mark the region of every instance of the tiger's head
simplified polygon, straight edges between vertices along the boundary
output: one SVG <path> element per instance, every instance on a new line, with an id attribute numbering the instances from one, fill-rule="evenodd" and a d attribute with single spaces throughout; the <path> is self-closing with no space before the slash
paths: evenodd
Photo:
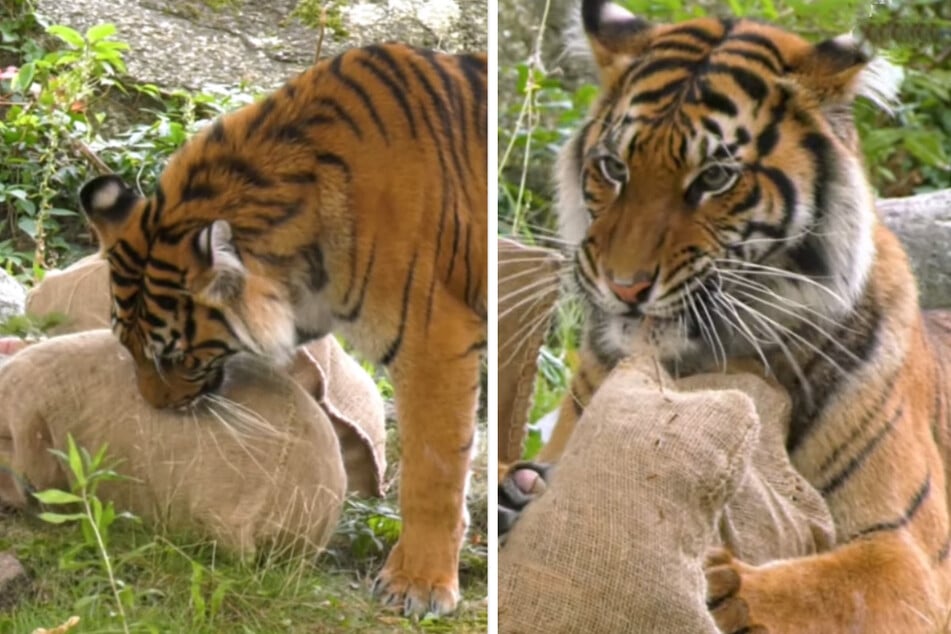
<path id="1" fill-rule="evenodd" d="M 629 351 L 641 323 L 649 323 L 649 338 L 666 360 L 737 356 L 760 352 L 788 340 L 816 340 L 834 320 L 851 310 L 864 288 L 873 257 L 874 198 L 864 173 L 850 109 L 856 94 L 867 94 L 884 104 L 894 97 L 900 77 L 891 66 L 873 64 L 857 43 L 843 37 L 813 45 L 798 36 L 759 22 L 705 18 L 672 25 L 653 25 L 604 0 L 584 0 L 581 19 L 601 78 L 601 92 L 590 116 L 560 154 L 558 169 L 558 203 L 563 235 L 577 247 L 575 276 L 592 311 L 591 343 L 613 358 Z"/>
<path id="2" fill-rule="evenodd" d="M 115 176 L 102 176 L 87 183 L 80 192 L 82 208 L 91 223 L 110 266 L 113 331 L 134 359 L 139 391 L 150 404 L 158 408 L 183 406 L 216 389 L 223 379 L 225 359 L 238 352 L 248 351 L 282 360 L 294 344 L 294 321 L 281 286 L 248 270 L 234 242 L 230 224 L 225 220 L 198 220 L 163 225 L 161 217 L 169 204 L 160 186 L 151 198 L 142 197 Z"/>

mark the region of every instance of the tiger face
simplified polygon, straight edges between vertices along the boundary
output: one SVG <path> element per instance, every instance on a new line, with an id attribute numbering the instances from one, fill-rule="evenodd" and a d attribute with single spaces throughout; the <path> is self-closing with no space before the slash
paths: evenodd
<path id="1" fill-rule="evenodd" d="M 249 275 L 233 247 L 229 222 L 220 220 L 179 230 L 173 235 L 156 229 L 155 223 L 165 203 L 161 190 L 152 198 L 142 198 L 115 176 L 103 176 L 87 183 L 81 191 L 81 203 L 95 230 L 102 249 L 109 260 L 113 294 L 112 317 L 114 333 L 134 359 L 140 393 L 154 408 L 179 407 L 191 404 L 201 396 L 217 389 L 223 380 L 225 359 L 243 350 L 280 357 L 281 350 L 290 348 L 291 343 L 275 344 L 264 332 L 288 341 L 291 337 L 286 331 L 294 325 L 278 293 L 262 279 Z"/>
<path id="2" fill-rule="evenodd" d="M 649 339 L 666 359 L 725 357 L 767 351 L 789 339 L 816 337 L 825 322 L 848 312 L 862 291 L 873 256 L 874 204 L 858 153 L 850 112 L 853 98 L 867 81 L 868 59 L 854 42 L 838 39 L 814 45 L 776 28 L 754 22 L 702 19 L 675 25 L 653 26 L 609 3 L 585 3 L 584 23 L 604 86 L 591 116 L 561 154 L 559 166 L 559 206 L 566 237 L 577 245 L 576 279 L 592 311 L 593 343 L 611 357 L 629 352 L 646 317 Z"/>

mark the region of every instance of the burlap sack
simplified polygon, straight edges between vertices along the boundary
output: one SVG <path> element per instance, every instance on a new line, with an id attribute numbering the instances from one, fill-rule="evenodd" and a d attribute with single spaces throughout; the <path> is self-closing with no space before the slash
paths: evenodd
<path id="1" fill-rule="evenodd" d="M 831 515 L 821 495 L 793 466 L 785 446 L 791 413 L 791 401 L 785 390 L 753 374 L 717 374 L 696 375 L 676 381 L 676 389 L 688 392 L 711 390 L 739 390 L 752 399 L 760 422 L 760 434 L 753 454 L 749 473 L 724 509 L 721 515 L 717 539 L 743 561 L 754 565 L 777 559 L 799 557 L 830 549 L 835 543 L 835 529 Z"/>
<path id="2" fill-rule="evenodd" d="M 373 380 L 351 356 L 347 355 L 333 336 L 327 336 L 298 349 L 289 369 L 291 376 L 317 401 L 329 418 L 339 439 L 343 459 L 348 478 L 348 490 L 362 496 L 384 496 L 385 452 L 384 402 Z"/>
<path id="3" fill-rule="evenodd" d="M 288 370 L 294 379 L 316 398 L 330 419 L 339 438 L 348 477 L 348 490 L 363 496 L 383 495 L 386 462 L 384 447 L 385 435 L 384 403 L 372 380 L 353 359 L 348 356 L 333 337 L 327 336 L 299 349 Z M 39 315 L 55 313 L 66 316 L 66 322 L 51 330 L 51 335 L 110 327 L 110 295 L 108 263 L 96 254 L 82 259 L 64 270 L 49 272 L 42 282 L 28 293 L 26 307 L 28 313 Z"/>
<path id="4" fill-rule="evenodd" d="M 660 391 L 652 360 L 626 362 L 617 368 L 600 388 L 571 437 L 547 491 L 526 510 L 499 555 L 499 630 L 506 633 L 637 632 L 684 634 L 715 634 L 717 629 L 705 608 L 703 557 L 712 544 L 723 506 L 746 477 L 760 427 L 751 398 L 736 390 L 689 392 Z"/>
<path id="5" fill-rule="evenodd" d="M 45 276 L 42 282 L 29 291 L 26 298 L 26 313 L 35 315 L 59 314 L 65 316 L 66 321 L 50 329 L 49 334 L 57 335 L 111 327 L 110 303 L 110 285 L 107 261 L 97 253 L 81 259 L 64 270 L 50 270 Z"/>
<path id="6" fill-rule="evenodd" d="M 109 331 L 97 330 L 58 337 L 30 346 L 9 359 L 0 369 L 0 466 L 1 493 L 5 503 L 21 507 L 27 503 L 24 484 L 37 490 L 68 487 L 68 470 L 48 449 L 67 450 L 67 433 L 92 453 L 108 443 L 108 457 L 119 461 L 115 469 L 130 479 L 101 484 L 97 495 L 166 530 L 191 532 L 217 541 L 220 546 L 246 556 L 258 548 L 275 546 L 295 552 L 316 550 L 326 545 L 338 521 L 347 485 L 338 442 L 329 420 L 309 395 L 286 375 L 253 358 L 241 356 L 229 362 L 220 395 L 234 404 L 184 411 L 152 409 L 136 390 L 132 359 Z"/>
<path id="7" fill-rule="evenodd" d="M 563 262 L 562 256 L 548 249 L 525 246 L 511 239 L 498 238 L 499 307 L 498 398 L 498 464 L 500 480 L 512 464 L 521 458 L 526 430 L 525 426 L 531 405 L 537 371 L 536 360 L 548 330 L 549 321 L 559 296 L 558 274 Z"/>

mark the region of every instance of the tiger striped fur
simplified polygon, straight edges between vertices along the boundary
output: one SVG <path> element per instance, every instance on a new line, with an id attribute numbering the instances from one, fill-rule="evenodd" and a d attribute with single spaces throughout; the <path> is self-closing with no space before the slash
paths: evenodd
<path id="1" fill-rule="evenodd" d="M 792 396 L 794 413 L 787 444 L 793 463 L 824 496 L 835 520 L 838 546 L 817 555 L 752 567 L 724 552 L 712 553 L 707 566 L 708 606 L 723 633 L 939 632 L 949 609 L 949 454 L 951 443 L 951 317 L 945 314 L 921 315 L 914 280 L 901 245 L 878 219 L 851 118 L 852 101 L 859 91 L 886 100 L 889 84 L 857 44 L 840 38 L 813 45 L 773 26 L 746 20 L 701 19 L 674 25 L 653 25 L 604 0 L 584 0 L 581 17 L 601 76 L 602 92 L 587 121 L 563 150 L 558 172 L 559 202 L 566 237 L 578 246 L 574 271 L 587 311 L 582 358 L 552 438 L 539 461 L 556 462 L 578 417 L 606 374 L 645 334 L 674 373 L 686 374 L 753 362 L 780 382 Z"/>
<path id="2" fill-rule="evenodd" d="M 111 267 L 114 331 L 135 360 L 140 392 L 154 407 L 200 406 L 200 396 L 227 380 L 224 359 L 242 350 L 284 361 L 296 345 L 333 331 L 346 337 L 363 356 L 387 367 L 395 387 L 402 451 L 400 493 L 403 531 L 374 586 L 386 602 L 401 605 L 407 613 L 451 613 L 459 598 L 457 563 L 466 523 L 465 486 L 473 441 L 481 355 L 485 346 L 487 279 L 487 66 L 486 55 L 446 55 L 395 43 L 351 50 L 311 67 L 265 99 L 219 118 L 181 148 L 169 161 L 152 195 L 143 198 L 115 176 L 98 177 L 82 188 L 81 201 Z"/>

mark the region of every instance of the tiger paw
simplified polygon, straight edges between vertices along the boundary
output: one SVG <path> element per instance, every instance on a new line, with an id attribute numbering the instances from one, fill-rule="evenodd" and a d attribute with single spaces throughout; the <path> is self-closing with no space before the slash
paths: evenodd
<path id="1" fill-rule="evenodd" d="M 456 610 L 460 597 L 456 562 L 457 556 L 450 557 L 451 565 L 444 568 L 438 564 L 438 557 L 431 557 L 429 552 L 411 556 L 401 539 L 391 552 L 384 567 L 375 580 L 373 586 L 373 594 L 386 605 L 400 608 L 404 615 L 421 615 L 429 613 L 439 616 L 450 614 Z"/>
<path id="2" fill-rule="evenodd" d="M 503 542 L 526 506 L 546 489 L 552 466 L 528 462 L 515 465 L 499 486 L 498 497 L 498 529 L 500 542 Z"/>
<path id="3" fill-rule="evenodd" d="M 753 568 L 735 559 L 727 550 L 715 549 L 708 554 L 705 564 L 705 572 L 707 584 L 707 606 L 719 630 L 726 634 L 767 634 L 771 631 L 766 625 L 762 624 L 744 596 L 744 583 L 750 584 Z"/>

